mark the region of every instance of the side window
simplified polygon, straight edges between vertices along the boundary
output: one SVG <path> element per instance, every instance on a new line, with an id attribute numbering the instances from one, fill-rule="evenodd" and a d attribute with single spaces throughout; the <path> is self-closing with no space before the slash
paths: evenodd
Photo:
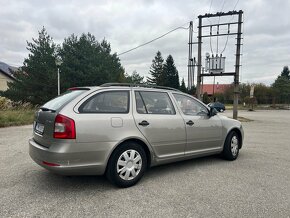
<path id="1" fill-rule="evenodd" d="M 91 97 L 87 100 L 80 106 L 79 111 L 81 113 L 128 113 L 129 111 L 129 91 L 106 91 L 97 94 Z"/>
<path id="2" fill-rule="evenodd" d="M 139 92 L 135 92 L 136 94 L 136 104 L 137 112 L 143 114 L 147 114 L 145 113 L 152 114 L 175 114 L 175 111 L 172 103 L 167 93 L 160 92 L 146 91 L 141 91 Z"/>
<path id="3" fill-rule="evenodd" d="M 183 113 L 183 114 L 188 115 L 207 115 L 208 113 L 208 111 L 206 107 L 193 99 L 187 96 L 182 95 L 178 94 L 173 94 L 174 97 L 177 102 L 179 107 Z"/>

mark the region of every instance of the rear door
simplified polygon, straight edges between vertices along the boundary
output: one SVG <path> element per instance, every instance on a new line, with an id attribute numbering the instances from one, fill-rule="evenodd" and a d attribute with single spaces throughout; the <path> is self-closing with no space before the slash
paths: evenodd
<path id="1" fill-rule="evenodd" d="M 183 120 L 181 116 L 175 109 L 169 96 L 167 92 L 157 91 L 134 91 L 134 114 L 135 122 L 137 127 L 149 142 L 158 158 L 177 157 L 184 156 L 184 151 L 186 143 L 186 139 L 185 126 Z"/>
<path id="2" fill-rule="evenodd" d="M 78 114 L 74 118 L 76 126 L 77 134 L 76 141 L 82 143 L 90 143 L 94 146 L 98 145 L 109 145 L 115 144 L 124 138 L 128 137 L 132 134 L 132 130 L 135 126 L 132 117 L 130 101 L 130 88 L 126 89 L 119 90 L 115 89 L 110 89 L 100 90 L 99 92 L 91 94 L 91 95 L 79 102 L 75 109 Z M 102 149 L 102 146 L 98 149 Z"/>
<path id="3" fill-rule="evenodd" d="M 174 98 L 182 114 L 183 119 L 186 126 L 187 143 L 186 147 L 185 154 L 190 154 L 200 152 L 204 152 L 221 148 L 222 142 L 222 124 L 220 119 L 218 116 L 214 116 L 210 117 L 208 114 L 208 109 L 202 104 L 193 98 L 179 93 L 173 93 Z"/>

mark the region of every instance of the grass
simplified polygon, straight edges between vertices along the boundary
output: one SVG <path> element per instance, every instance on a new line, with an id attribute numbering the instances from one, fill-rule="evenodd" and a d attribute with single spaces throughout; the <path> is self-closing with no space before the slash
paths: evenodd
<path id="1" fill-rule="evenodd" d="M 283 104 L 276 104 L 275 108 L 273 105 L 265 104 L 259 104 L 254 106 L 254 110 L 275 110 L 275 109 L 277 110 L 289 107 L 289 105 Z M 248 110 L 252 107 L 248 106 L 250 105 L 244 106 L 241 104 L 238 105 L 238 110 Z M 232 110 L 233 108 L 233 104 L 225 104 L 226 110 Z"/>
<path id="2" fill-rule="evenodd" d="M 0 127 L 18 126 L 23 125 L 32 124 L 33 122 L 35 110 L 29 109 L 23 109 L 21 110 L 0 110 Z"/>

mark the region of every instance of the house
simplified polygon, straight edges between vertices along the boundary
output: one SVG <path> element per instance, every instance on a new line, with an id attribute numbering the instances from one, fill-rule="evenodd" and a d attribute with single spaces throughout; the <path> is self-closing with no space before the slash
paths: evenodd
<path id="1" fill-rule="evenodd" d="M 13 71 L 15 71 L 18 69 L 15 67 L 9 66 L 9 65 L 3 62 L 0 62 L 0 90 L 3 91 L 7 90 L 8 86 L 7 87 L 7 82 L 11 82 L 15 81 L 15 79 L 13 75 Z"/>
<path id="2" fill-rule="evenodd" d="M 211 96 L 216 93 L 223 93 L 229 88 L 233 85 L 231 84 L 204 84 L 202 85 L 201 86 L 201 92 L 202 94 L 206 92 L 209 95 L 207 96 Z"/>

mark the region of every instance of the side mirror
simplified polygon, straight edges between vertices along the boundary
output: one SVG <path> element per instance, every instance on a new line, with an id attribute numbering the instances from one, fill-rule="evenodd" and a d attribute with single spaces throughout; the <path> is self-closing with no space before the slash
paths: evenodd
<path id="1" fill-rule="evenodd" d="M 217 111 L 214 107 L 210 107 L 209 116 L 211 117 L 217 115 Z"/>

